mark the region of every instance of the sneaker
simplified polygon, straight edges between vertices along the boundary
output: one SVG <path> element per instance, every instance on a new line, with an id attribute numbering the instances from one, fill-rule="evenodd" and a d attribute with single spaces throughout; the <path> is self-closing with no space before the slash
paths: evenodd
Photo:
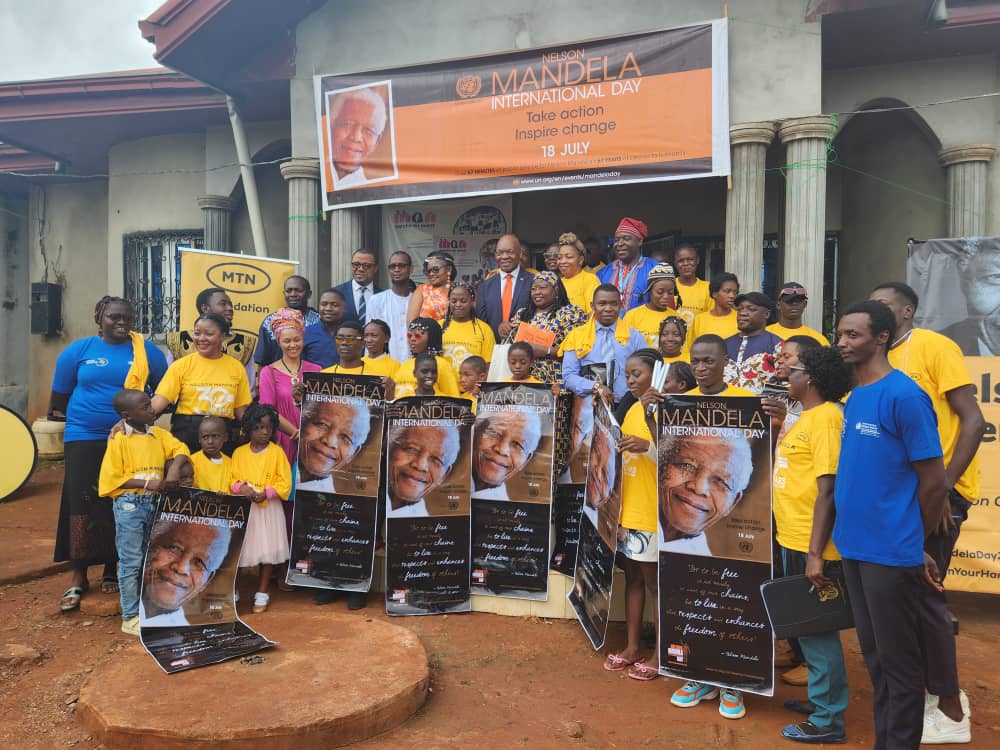
<path id="1" fill-rule="evenodd" d="M 269 594 L 261 592 L 256 592 L 254 595 L 254 601 L 252 609 L 252 612 L 256 614 L 265 612 L 267 610 L 269 602 Z"/>
<path id="2" fill-rule="evenodd" d="M 781 679 L 787 684 L 795 686 L 808 686 L 808 668 L 804 663 L 781 674 Z"/>
<path id="3" fill-rule="evenodd" d="M 921 740 L 921 744 L 954 744 L 971 742 L 971 733 L 969 716 L 963 716 L 961 721 L 953 721 L 936 707 L 925 719 Z"/>
<path id="4" fill-rule="evenodd" d="M 127 635 L 136 636 L 140 636 L 140 618 L 136 616 L 122 620 L 121 631 Z"/>
<path id="5" fill-rule="evenodd" d="M 825 730 L 817 727 L 809 721 L 803 721 L 797 724 L 791 724 L 784 727 L 781 733 L 784 738 L 797 742 L 808 743 L 846 743 L 846 734 L 842 731 Z"/>
<path id="6" fill-rule="evenodd" d="M 349 592 L 347 596 L 347 606 L 348 610 L 359 610 L 364 608 L 367 606 L 368 598 L 368 592 Z"/>
<path id="7" fill-rule="evenodd" d="M 724 718 L 731 719 L 741 719 L 746 713 L 742 695 L 740 692 L 727 688 L 723 688 L 720 692 L 719 712 Z"/>
<path id="8" fill-rule="evenodd" d="M 674 692 L 670 700 L 671 704 L 678 707 L 691 707 L 695 706 L 703 700 L 707 700 L 714 699 L 718 694 L 718 689 L 714 686 L 698 682 L 690 681 L 684 684 L 681 688 Z"/>
<path id="9" fill-rule="evenodd" d="M 939 700 L 939 696 L 925 692 L 924 721 L 926 722 L 930 720 L 934 711 L 938 708 Z M 971 709 L 967 694 L 962 690 L 960 690 L 959 697 L 962 710 L 965 717 L 971 717 Z"/>

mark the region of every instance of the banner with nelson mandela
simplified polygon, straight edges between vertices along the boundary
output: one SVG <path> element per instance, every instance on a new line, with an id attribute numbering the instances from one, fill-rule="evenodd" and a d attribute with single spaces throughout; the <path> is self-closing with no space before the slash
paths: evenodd
<path id="1" fill-rule="evenodd" d="M 247 626 L 238 616 L 234 602 L 235 580 L 251 503 L 247 497 L 222 495 L 206 491 L 185 488 L 161 499 L 150 533 L 141 583 L 140 606 L 140 637 L 143 646 L 165 672 L 169 674 L 240 657 L 276 645 Z"/>
<path id="2" fill-rule="evenodd" d="M 622 432 L 606 403 L 595 399 L 593 403 L 593 420 L 584 500 L 581 518 L 574 577 L 574 585 L 567 597 L 595 650 L 602 648 L 605 640 L 611 602 L 618 529 L 621 511 L 622 456 L 616 447 Z"/>
<path id="3" fill-rule="evenodd" d="M 771 452 L 770 422 L 756 397 L 675 396 L 661 405 L 657 415 L 657 452 L 660 674 L 766 695 L 773 695 L 773 639 L 759 586 L 772 577 Z"/>
<path id="4" fill-rule="evenodd" d="M 298 586 L 368 592 L 371 586 L 377 530 L 379 491 L 382 474 L 382 439 L 384 423 L 384 389 L 381 378 L 333 373 L 305 373 L 297 468 L 298 480 L 294 498 L 290 565 L 286 582 Z"/>
<path id="5" fill-rule="evenodd" d="M 465 399 L 437 397 L 406 397 L 386 406 L 386 610 L 389 615 L 425 615 L 470 611 L 470 506 L 472 413 L 471 402 Z"/>
<path id="6" fill-rule="evenodd" d="M 548 565 L 553 477 L 553 438 L 556 399 L 549 384 L 536 383 L 483 383 L 478 401 L 472 448 L 471 542 L 472 566 L 472 593 L 543 601 L 547 599 Z"/>

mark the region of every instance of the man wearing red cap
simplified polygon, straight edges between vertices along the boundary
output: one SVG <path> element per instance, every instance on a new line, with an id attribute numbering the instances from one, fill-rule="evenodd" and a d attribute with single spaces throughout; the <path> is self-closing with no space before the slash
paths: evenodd
<path id="1" fill-rule="evenodd" d="M 796 335 L 804 335 L 812 338 L 825 347 L 831 343 L 818 331 L 802 324 L 802 315 L 808 303 L 807 289 L 796 282 L 785 282 L 779 291 L 777 303 L 778 321 L 768 326 L 766 330 L 785 340 Z"/>
<path id="2" fill-rule="evenodd" d="M 622 314 L 642 304 L 649 271 L 656 265 L 656 260 L 641 256 L 642 243 L 648 237 L 648 229 L 643 221 L 627 217 L 621 220 L 616 230 L 614 245 L 615 261 L 599 270 L 598 279 L 603 283 L 614 285 L 620 292 L 622 299 Z"/>

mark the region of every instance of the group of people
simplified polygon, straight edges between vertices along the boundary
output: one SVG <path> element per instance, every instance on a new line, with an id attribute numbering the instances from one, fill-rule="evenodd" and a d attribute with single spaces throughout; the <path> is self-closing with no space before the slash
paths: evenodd
<path id="1" fill-rule="evenodd" d="M 294 275 L 284 282 L 285 306 L 263 319 L 250 369 L 225 352 L 233 311 L 224 289 L 208 289 L 198 296 L 198 317 L 189 335 L 193 352 L 169 364 L 159 349 L 132 331 L 133 313 L 129 301 L 105 296 L 94 311 L 99 334 L 74 342 L 60 355 L 53 381 L 51 414 L 66 419 L 66 475 L 55 558 L 73 561 L 73 578 L 60 607 L 72 611 L 87 591 L 87 565 L 103 563 L 102 591 L 120 590 L 124 631 L 138 630 L 140 565 L 158 493 L 185 483 L 253 500 L 240 566 L 259 570 L 254 612 L 266 610 L 272 567 L 288 561 L 292 487 L 316 489 L 364 443 L 368 425 L 333 430 L 328 421 L 301 412 L 303 373 L 324 372 L 383 377 L 387 399 L 430 394 L 474 399 L 486 379 L 549 384 L 558 395 L 553 476 L 571 480 L 582 398 L 594 395 L 615 408 L 623 436 L 613 448 L 623 455 L 622 509 L 617 558 L 626 575 L 627 646 L 608 657 L 604 667 L 645 681 L 657 678 L 657 667 L 639 657 L 645 590 L 656 592 L 656 549 L 704 549 L 704 528 L 730 513 L 747 486 L 731 459 L 738 449 L 708 451 L 694 439 L 657 447 L 650 408 L 668 393 L 759 398 L 769 384 L 787 388 L 788 401 L 762 398 L 774 435 L 774 515 L 784 574 L 803 573 L 819 588 L 841 575 L 850 593 L 858 634 L 874 688 L 876 748 L 915 747 L 924 742 L 969 741 L 968 704 L 958 685 L 954 638 L 941 586 L 961 523 L 979 488 L 975 452 L 984 426 L 959 349 L 945 337 L 912 326 L 918 299 L 906 284 L 887 283 L 839 317 L 834 344 L 801 322 L 809 292 L 798 282 L 784 283 L 775 302 L 760 291 L 742 292 L 734 274 L 698 279 L 699 252 L 690 245 L 677 246 L 669 262 L 643 256 L 646 224 L 624 217 L 614 233 L 613 257 L 605 260 L 572 233 L 563 233 L 544 255 L 545 269 L 530 270 L 520 238 L 508 233 L 495 241 L 495 269 L 476 288 L 456 280 L 454 258 L 437 250 L 423 260 L 424 283 L 412 282 L 413 258 L 402 250 L 387 255 L 388 290 L 375 283 L 380 258 L 365 248 L 352 253 L 350 281 L 322 291 L 313 310 L 309 280 Z M 809 700 L 788 705 L 808 717 L 783 729 L 785 738 L 803 742 L 843 742 L 847 687 L 838 633 L 801 638 L 791 645 L 808 671 Z M 388 441 L 402 458 L 389 466 L 388 513 L 414 516 L 426 493 L 427 477 L 409 473 L 403 458 L 428 450 L 428 442 L 402 432 Z M 674 692 L 671 703 L 686 708 L 719 694 L 721 715 L 738 719 L 746 712 L 739 692 L 692 681 Z M 510 440 L 501 440 L 474 493 L 491 498 L 502 485 L 488 469 L 513 465 Z M 650 387 L 659 361 L 671 368 L 663 388 Z M 170 433 L 152 423 L 172 407 Z M 707 454 L 727 458 L 713 467 Z"/>

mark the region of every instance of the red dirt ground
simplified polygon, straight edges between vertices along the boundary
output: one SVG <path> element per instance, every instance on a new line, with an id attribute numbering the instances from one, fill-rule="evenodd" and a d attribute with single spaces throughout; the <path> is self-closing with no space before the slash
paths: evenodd
<path id="1" fill-rule="evenodd" d="M 781 707 L 788 698 L 805 698 L 805 689 L 779 684 L 775 698 L 748 697 L 746 718 L 727 722 L 710 703 L 685 711 L 667 704 L 676 681 L 661 679 L 647 685 L 602 670 L 603 654 L 594 653 L 576 622 L 471 614 L 391 619 L 413 630 L 424 643 L 432 664 L 432 691 L 425 706 L 407 724 L 355 748 L 398 750 L 450 748 L 645 748 L 768 750 L 795 745 L 780 738 L 780 727 L 798 718 Z M 0 585 L 0 686 L 0 747 L 24 750 L 71 747 L 101 748 L 74 716 L 75 697 L 91 671 L 124 648 L 139 648 L 135 640 L 121 634 L 110 597 L 89 593 L 82 611 L 64 615 L 58 611 L 58 598 L 68 581 L 66 572 L 36 577 L 49 570 L 62 467 L 42 467 L 16 499 L 0 504 L 0 581 L 22 580 Z M 1000 597 L 953 594 L 953 610 L 963 627 L 958 642 L 962 683 L 972 702 L 973 742 L 965 747 L 993 750 L 1000 744 Z M 853 632 L 844 635 L 851 689 L 847 748 L 872 747 L 871 691 Z M 315 610 L 307 592 L 272 594 L 272 608 Z M 234 686 L 224 702 L 238 711 L 240 691 L 266 690 L 268 686 L 250 682 Z M 244 618 L 266 635 L 280 641 L 281 633 L 268 630 L 269 613 Z M 386 619 L 379 601 L 351 616 Z M 622 625 L 613 625 L 608 644 L 617 649 L 625 640 Z M 10 657 L 10 644 L 28 649 L 25 662 Z M 242 577 L 239 583 L 246 603 L 254 582 Z M 275 695 L 274 710 L 295 697 Z M 89 577 L 96 590 L 101 570 L 93 568 Z M 341 612 L 344 603 L 328 605 Z M 184 679 L 180 674 L 163 680 Z"/>

